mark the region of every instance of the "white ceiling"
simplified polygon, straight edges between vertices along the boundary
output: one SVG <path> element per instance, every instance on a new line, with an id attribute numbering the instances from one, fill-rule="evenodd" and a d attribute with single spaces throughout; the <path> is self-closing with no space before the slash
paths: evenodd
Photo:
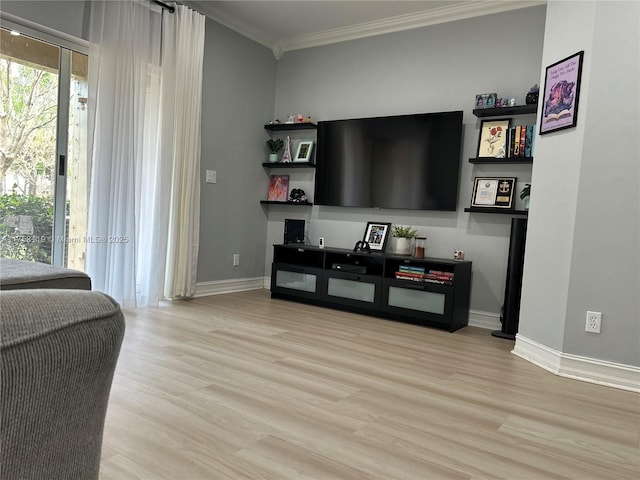
<path id="1" fill-rule="evenodd" d="M 273 50 L 275 57 L 280 58 L 285 51 L 332 43 L 467 18 L 544 4 L 547 0 L 409 0 L 261 0 L 182 0 L 183 3 L 241 34 Z"/>

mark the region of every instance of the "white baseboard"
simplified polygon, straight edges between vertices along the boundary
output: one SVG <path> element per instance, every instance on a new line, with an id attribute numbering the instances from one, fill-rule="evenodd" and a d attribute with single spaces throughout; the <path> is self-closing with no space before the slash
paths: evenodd
<path id="1" fill-rule="evenodd" d="M 499 314 L 487 312 L 470 310 L 469 315 L 469 321 L 468 325 L 485 329 L 492 330 L 501 330 L 502 326 L 500 322 L 500 318 Z"/>
<path id="2" fill-rule="evenodd" d="M 204 296 L 236 292 L 259 289 L 265 288 L 265 279 L 262 277 L 257 277 L 255 278 L 235 279 L 227 280 L 203 282 L 196 283 L 194 297 L 200 297 Z"/>
<path id="3" fill-rule="evenodd" d="M 517 334 L 515 346 L 512 353 L 559 376 L 570 378 L 592 383 L 640 393 L 640 367 L 627 365 L 570 354 L 564 353 Z"/>

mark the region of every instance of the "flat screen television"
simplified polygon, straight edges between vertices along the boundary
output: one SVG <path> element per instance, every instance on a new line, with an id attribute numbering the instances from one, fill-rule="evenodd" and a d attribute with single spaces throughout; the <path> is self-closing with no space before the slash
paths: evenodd
<path id="1" fill-rule="evenodd" d="M 422 210 L 456 211 L 457 203 L 462 140 L 462 111 L 416 114 L 318 122 L 314 204 L 330 206 Z"/>

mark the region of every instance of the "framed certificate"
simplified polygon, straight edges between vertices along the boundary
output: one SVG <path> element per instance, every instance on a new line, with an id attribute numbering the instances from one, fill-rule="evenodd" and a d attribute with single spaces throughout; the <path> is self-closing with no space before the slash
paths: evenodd
<path id="1" fill-rule="evenodd" d="M 509 209 L 513 208 L 514 196 L 514 191 L 516 183 L 516 177 L 499 178 L 493 177 L 475 177 L 474 182 L 471 204 L 472 207 L 504 208 Z"/>

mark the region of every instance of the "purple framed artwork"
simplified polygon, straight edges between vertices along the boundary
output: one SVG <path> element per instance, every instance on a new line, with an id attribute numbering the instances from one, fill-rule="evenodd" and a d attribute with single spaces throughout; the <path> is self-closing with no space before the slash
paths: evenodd
<path id="1" fill-rule="evenodd" d="M 578 104 L 584 51 L 580 51 L 547 67 L 545 77 L 545 84 L 543 94 L 543 101 L 540 125 L 540 135 L 576 126 L 577 122 Z"/>

